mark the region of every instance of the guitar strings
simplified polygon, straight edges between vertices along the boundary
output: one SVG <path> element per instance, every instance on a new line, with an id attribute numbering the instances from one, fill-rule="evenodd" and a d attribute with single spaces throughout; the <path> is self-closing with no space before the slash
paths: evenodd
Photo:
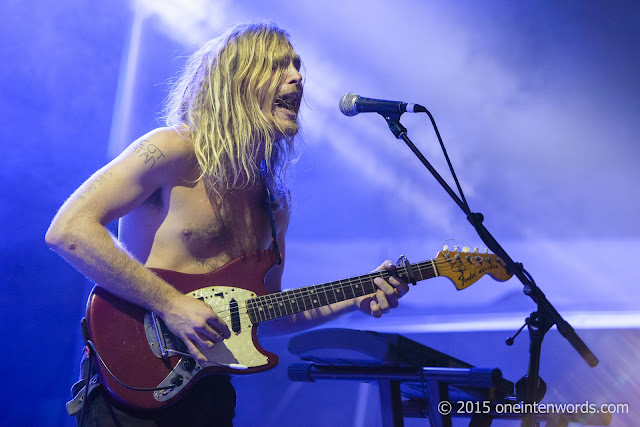
<path id="1" fill-rule="evenodd" d="M 254 317 L 259 323 L 329 305 L 329 294 L 333 293 L 337 303 L 362 296 L 373 294 L 378 288 L 372 281 L 377 277 L 385 279 L 396 276 L 408 277 L 409 273 L 407 266 L 399 266 L 395 272 L 386 270 L 376 271 L 363 275 L 327 283 L 323 285 L 313 285 L 301 288 L 264 295 L 241 301 L 238 306 L 232 309 L 228 304 L 209 305 L 217 316 L 233 327 L 238 326 L 251 330 L 255 324 L 248 313 L 249 309 L 248 302 L 254 300 Z M 453 252 L 457 256 L 434 259 L 410 265 L 414 274 L 419 274 L 420 278 L 415 277 L 419 281 L 440 276 L 449 278 L 442 267 L 447 267 L 452 270 L 456 265 L 459 269 L 462 261 L 459 252 Z M 338 300 L 336 290 L 340 291 L 350 285 L 355 295 L 353 287 L 358 285 L 367 286 L 373 286 L 372 291 L 365 294 Z M 481 266 L 488 254 L 470 253 L 463 252 L 465 260 L 472 264 L 471 269 Z M 318 297 L 323 293 L 327 302 L 315 307 L 316 301 L 310 301 L 311 308 L 307 308 L 305 298 Z M 287 308 L 282 304 L 287 301 L 296 302 L 295 311 L 289 313 Z M 485 272 L 494 276 L 497 280 L 503 266 L 497 257 L 498 272 Z M 267 305 L 271 304 L 263 315 L 257 314 L 256 307 Z M 232 310 L 236 310 L 238 323 L 234 325 L 232 319 L 233 315 Z M 302 301 L 304 307 L 299 307 L 298 298 Z M 265 317 L 261 321 L 259 317 Z M 285 314 L 281 311 L 285 309 Z"/>
<path id="2" fill-rule="evenodd" d="M 261 305 L 272 303 L 273 307 L 269 308 L 265 313 L 264 319 L 258 321 L 257 323 L 278 318 L 312 309 L 316 307 L 307 308 L 304 298 L 312 295 L 316 296 L 320 293 L 324 293 L 326 298 L 328 298 L 327 293 L 335 292 L 335 286 L 340 286 L 340 282 L 354 282 L 351 286 L 358 284 L 370 284 L 375 277 L 382 277 L 386 271 L 382 271 L 360 276 L 357 280 L 357 284 L 355 279 L 345 279 L 331 283 L 332 289 L 328 286 L 324 290 L 311 292 L 310 288 L 297 290 L 292 290 L 294 297 L 302 298 L 304 306 L 291 313 L 286 312 L 286 308 L 282 304 L 288 298 L 280 293 L 272 294 L 268 294 L 257 298 L 263 298 Z M 254 324 L 250 317 L 243 310 L 248 310 L 246 306 L 237 308 L 241 328 L 251 328 Z M 211 306 L 218 316 L 227 323 L 232 322 L 231 313 L 231 309 L 225 310 L 218 310 L 222 307 L 228 307 L 228 304 Z M 426 265 L 426 267 L 418 269 L 419 273 L 424 276 L 425 271 L 429 274 L 433 274 L 433 269 L 431 265 Z M 442 265 L 450 263 L 445 260 L 443 261 L 438 261 L 437 264 Z M 406 270 L 405 266 L 398 269 L 401 274 Z M 353 298 L 348 298 L 340 301 L 344 301 Z M 319 307 L 329 305 L 324 304 Z M 285 309 L 285 314 L 281 311 Z M 275 315 L 273 318 L 271 312 Z M 503 266 L 499 265 L 500 269 Z M 389 273 L 388 277 L 392 276 Z"/>
<path id="3" fill-rule="evenodd" d="M 256 306 L 263 306 L 267 304 L 274 304 L 274 307 L 269 307 L 270 310 L 283 312 L 277 306 L 282 307 L 282 303 L 291 301 L 297 299 L 302 299 L 305 308 L 300 307 L 300 311 L 304 311 L 313 308 L 318 308 L 310 301 L 311 308 L 307 308 L 304 298 L 324 293 L 325 297 L 329 300 L 329 296 L 333 291 L 335 302 L 347 300 L 356 297 L 339 299 L 336 295 L 336 290 L 339 292 L 345 285 L 356 286 L 361 284 L 366 285 L 370 284 L 375 277 L 381 277 L 384 279 L 394 276 L 387 271 L 380 271 L 350 279 L 345 279 L 323 285 L 318 285 L 270 294 L 254 298 L 251 300 L 257 300 Z M 418 267 L 418 271 L 422 277 L 426 271 L 427 274 L 433 274 L 433 268 L 430 261 L 425 261 L 422 268 Z M 440 266 L 451 263 L 447 260 L 435 260 L 435 264 Z M 222 310 L 218 311 L 214 310 L 219 315 L 229 312 L 231 310 Z M 401 274 L 407 270 L 404 266 L 397 269 Z M 317 286 L 324 286 L 324 289 L 316 289 Z M 221 307 L 219 306 L 212 306 L 213 309 Z M 480 263 L 474 263 L 475 268 Z M 366 293 L 358 296 L 368 295 L 370 293 Z M 284 293 L 291 293 L 285 296 Z M 373 293 L 377 289 L 372 289 Z M 321 306 L 328 305 L 323 303 Z M 283 315 L 292 314 L 294 313 L 288 313 Z M 223 307 L 228 306 L 225 303 Z"/>
<path id="4" fill-rule="evenodd" d="M 344 279 L 340 281 L 332 282 L 325 285 L 313 285 L 309 287 L 302 288 L 265 295 L 253 298 L 250 300 L 257 300 L 256 306 L 271 304 L 275 306 L 267 309 L 275 312 L 276 308 L 282 314 L 282 310 L 276 306 L 282 307 L 283 303 L 293 301 L 298 304 L 298 299 L 302 299 L 303 306 L 298 312 L 316 308 L 310 300 L 311 307 L 308 308 L 304 299 L 323 294 L 327 301 L 330 297 L 327 295 L 332 293 L 335 300 L 339 302 L 370 294 L 369 291 L 365 294 L 352 297 L 339 299 L 335 292 L 343 289 L 345 284 L 352 282 L 350 286 L 366 285 L 373 284 L 372 280 L 376 277 L 389 278 L 383 277 L 385 272 L 381 271 L 360 277 L 359 279 Z M 216 308 L 221 307 L 228 307 L 228 303 L 223 305 L 211 306 L 218 316 L 231 311 L 231 309 L 217 311 Z M 320 290 L 316 289 L 309 289 L 317 286 L 325 286 L 325 288 Z M 294 314 L 295 312 L 281 315 Z M 346 282 L 341 284 L 340 282 Z M 329 304 L 323 304 L 322 306 Z"/>
<path id="5" fill-rule="evenodd" d="M 324 297 L 328 303 L 320 305 L 320 307 L 334 303 L 329 301 L 329 296 L 333 291 L 335 302 L 339 302 L 351 299 L 356 297 L 339 299 L 336 295 L 336 290 L 340 290 L 346 285 L 354 286 L 371 284 L 376 277 L 380 277 L 386 279 L 393 276 L 389 271 L 384 270 L 374 272 L 353 278 L 349 279 L 344 279 L 322 285 L 313 285 L 308 287 L 270 294 L 250 299 L 253 300 L 259 300 L 255 306 L 273 305 L 267 309 L 264 321 L 282 317 L 315 308 L 314 303 L 310 302 L 311 308 L 307 308 L 305 301 L 306 298 L 324 293 Z M 417 272 L 423 277 L 425 272 L 430 275 L 434 273 L 433 264 L 440 267 L 446 265 L 450 267 L 455 266 L 450 263 L 461 260 L 454 257 L 453 260 L 449 259 L 440 259 L 427 261 L 417 264 L 412 265 L 412 267 L 417 267 Z M 231 321 L 231 309 L 220 309 L 220 307 L 228 307 L 228 304 L 211 306 L 218 316 L 226 321 Z M 283 303 L 290 301 L 298 303 L 297 299 L 302 299 L 304 307 L 296 306 L 295 311 L 289 314 Z M 473 253 L 468 253 L 470 257 L 473 254 L 481 259 L 467 260 L 473 263 L 473 267 L 479 266 L 484 259 L 481 254 Z M 397 270 L 400 275 L 406 274 L 406 267 L 399 267 Z M 325 289 L 310 289 L 317 286 L 325 286 Z M 276 316 L 272 318 L 270 312 L 273 312 Z M 371 293 L 367 293 L 359 296 L 369 295 Z M 502 268 L 499 262 L 497 267 Z M 282 295 L 290 292 L 290 295 Z M 236 309 L 240 312 L 240 306 Z M 284 315 L 282 310 L 286 310 Z"/>

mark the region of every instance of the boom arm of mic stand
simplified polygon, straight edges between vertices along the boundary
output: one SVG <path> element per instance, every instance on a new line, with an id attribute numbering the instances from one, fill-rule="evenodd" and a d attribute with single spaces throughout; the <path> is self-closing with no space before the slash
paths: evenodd
<path id="1" fill-rule="evenodd" d="M 493 253 L 503 259 L 508 269 L 518 277 L 525 287 L 525 293 L 532 298 L 538 307 L 539 316 L 548 320 L 549 327 L 556 324 L 559 331 L 580 355 L 592 368 L 600 362 L 578 335 L 568 322 L 564 320 L 543 293 L 525 272 L 522 265 L 514 262 L 489 232 L 483 224 L 484 216 L 479 213 L 472 213 L 468 205 L 459 198 L 408 137 L 406 128 L 399 122 L 400 114 L 393 116 L 383 116 L 387 122 L 391 131 L 397 139 L 402 139 L 467 216 L 468 221 L 472 224 L 481 239 Z"/>
<path id="2" fill-rule="evenodd" d="M 417 148 L 407 136 L 407 130 L 400 122 L 400 113 L 395 116 L 383 116 L 387 122 L 390 129 L 397 139 L 403 139 L 408 146 L 441 185 L 450 196 L 463 211 L 466 215 L 470 215 L 470 210 L 467 204 L 462 201 L 453 191 L 450 187 Z"/>

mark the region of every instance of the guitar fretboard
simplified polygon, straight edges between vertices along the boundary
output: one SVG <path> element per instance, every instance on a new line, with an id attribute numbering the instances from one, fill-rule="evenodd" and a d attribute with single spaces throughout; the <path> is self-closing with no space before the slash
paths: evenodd
<path id="1" fill-rule="evenodd" d="M 385 280 L 393 276 L 399 277 L 406 282 L 410 282 L 407 265 L 397 268 L 393 273 L 386 271 L 377 271 L 363 275 L 322 284 L 269 294 L 251 299 L 246 301 L 248 314 L 254 324 L 283 317 L 288 315 L 374 293 L 379 289 L 373 282 L 375 278 L 379 277 Z M 411 264 L 410 268 L 415 282 L 420 281 L 438 276 L 435 260 L 429 260 L 415 264 Z"/>

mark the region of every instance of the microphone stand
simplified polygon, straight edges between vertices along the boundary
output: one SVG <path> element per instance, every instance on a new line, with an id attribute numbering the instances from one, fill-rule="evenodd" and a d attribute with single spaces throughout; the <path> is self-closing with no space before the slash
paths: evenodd
<path id="1" fill-rule="evenodd" d="M 400 122 L 401 112 L 390 114 L 381 114 L 387 122 L 391 131 L 397 139 L 402 139 L 465 214 L 468 220 L 476 230 L 480 238 L 492 252 L 504 260 L 507 270 L 515 275 L 524 284 L 524 293 L 530 297 L 537 304 L 537 310 L 526 319 L 530 340 L 529 360 L 525 404 L 535 404 L 538 396 L 539 372 L 542 342 L 545 335 L 553 325 L 557 325 L 558 330 L 569 342 L 580 355 L 591 367 L 595 367 L 599 362 L 596 357 L 581 339 L 568 322 L 564 320 L 537 285 L 521 263 L 514 262 L 483 224 L 484 216 L 480 213 L 473 213 L 467 203 L 450 161 L 433 117 L 429 111 L 425 109 L 431 121 L 461 196 L 461 199 L 443 179 L 407 136 L 407 130 Z M 523 415 L 522 425 L 526 427 L 532 427 L 536 425 L 536 414 L 534 409 Z M 506 341 L 512 341 L 515 336 Z"/>

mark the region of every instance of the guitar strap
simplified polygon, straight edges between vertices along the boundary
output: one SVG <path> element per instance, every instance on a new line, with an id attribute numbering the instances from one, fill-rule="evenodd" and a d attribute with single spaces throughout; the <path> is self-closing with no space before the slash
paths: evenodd
<path id="1" fill-rule="evenodd" d="M 277 264 L 282 264 L 282 255 L 279 249 L 277 241 L 277 224 L 275 218 L 274 211 L 273 207 L 275 203 L 275 197 L 271 193 L 267 187 L 267 195 L 269 198 L 269 215 L 271 224 L 272 232 L 272 238 L 273 250 L 277 256 Z"/>
<path id="2" fill-rule="evenodd" d="M 266 161 L 262 160 L 260 164 L 261 178 L 263 182 L 265 189 L 268 207 L 268 212 L 270 220 L 272 232 L 272 245 L 274 253 L 277 255 L 277 264 L 282 264 L 282 255 L 279 249 L 277 241 L 277 225 L 274 212 L 274 207 L 276 203 L 275 196 L 271 193 L 270 189 L 269 176 L 266 170 Z"/>
<path id="3" fill-rule="evenodd" d="M 83 408 L 86 401 L 96 388 L 100 385 L 93 366 L 93 358 L 90 351 L 92 351 L 87 343 L 88 339 L 88 333 L 85 316 L 81 320 L 81 331 L 86 345 L 83 350 L 83 356 L 81 361 L 80 374 L 79 380 L 73 384 L 71 390 L 73 398 L 66 403 L 66 408 L 69 415 L 74 416 L 78 414 Z M 79 417 L 84 418 L 84 411 Z M 82 420 L 79 420 L 79 425 L 83 424 Z"/>

